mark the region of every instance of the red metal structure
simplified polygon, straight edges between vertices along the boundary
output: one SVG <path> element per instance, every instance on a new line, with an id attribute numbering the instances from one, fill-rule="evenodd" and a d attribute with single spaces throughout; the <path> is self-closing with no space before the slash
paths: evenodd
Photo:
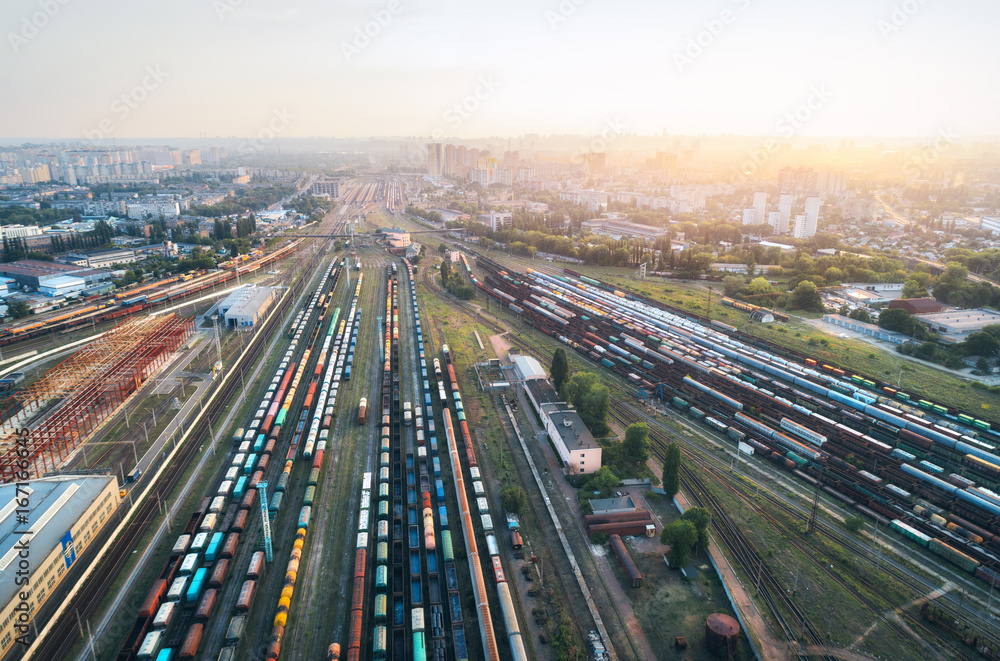
<path id="1" fill-rule="evenodd" d="M 22 409 L 52 409 L 40 420 L 27 425 L 28 432 L 19 436 L 7 425 L 0 443 L 0 479 L 4 482 L 34 478 L 54 469 L 84 440 L 125 402 L 193 332 L 194 321 L 170 315 L 130 319 L 52 369 L 40 381 L 10 398 L 7 419 Z"/>

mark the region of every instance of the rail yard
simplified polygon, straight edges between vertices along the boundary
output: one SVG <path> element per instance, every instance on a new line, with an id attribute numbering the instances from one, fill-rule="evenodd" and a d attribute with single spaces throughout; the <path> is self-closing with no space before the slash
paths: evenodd
<path id="1" fill-rule="evenodd" d="M 146 311 L 281 262 L 287 290 L 260 325 L 247 333 L 161 460 L 121 481 L 132 502 L 121 504 L 115 530 L 105 530 L 69 572 L 71 579 L 25 658 L 189 659 L 508 660 L 555 658 L 537 624 L 545 621 L 529 587 L 542 578 L 536 555 L 546 559 L 553 592 L 571 615 L 568 639 L 594 659 L 661 657 L 630 622 L 636 617 L 608 583 L 581 524 L 561 502 L 560 476 L 536 473 L 541 449 L 522 450 L 512 440 L 525 414 L 472 393 L 471 368 L 447 342 L 444 319 L 425 311 L 430 303 L 499 336 L 517 327 L 516 346 L 547 362 L 559 344 L 576 352 L 575 360 L 605 371 L 625 396 L 612 399 L 609 419 L 619 428 L 647 420 L 654 459 L 662 462 L 668 442 L 681 443 L 686 461 L 680 478 L 688 503 L 711 511 L 713 537 L 749 581 L 772 632 L 798 658 L 835 658 L 822 624 L 788 585 L 787 573 L 741 524 L 744 509 L 787 537 L 789 546 L 807 557 L 814 551 L 794 527 L 804 526 L 918 596 L 938 589 L 915 558 L 962 589 L 963 606 L 947 595 L 922 617 L 909 611 L 892 618 L 872 595 L 881 585 L 864 571 L 852 579 L 816 557 L 811 569 L 854 599 L 878 625 L 922 650 L 952 645 L 946 618 L 958 618 L 976 639 L 945 658 L 998 658 L 1000 639 L 988 615 L 1000 567 L 1000 435 L 986 419 L 763 342 L 733 327 L 660 304 L 566 268 L 515 269 L 466 249 L 457 265 L 494 314 L 452 298 L 435 284 L 433 271 L 361 240 L 336 254 L 331 242 L 358 213 L 397 213 L 406 196 L 400 179 L 354 181 L 317 235 L 301 236 L 224 271 L 153 283 L 98 300 L 72 313 L 10 328 L 0 340 L 21 341 L 115 319 L 106 343 L 93 345 L 90 374 L 114 374 L 115 355 L 143 348 L 144 360 L 124 375 L 151 372 L 192 335 L 194 323 L 174 313 L 146 316 Z M 140 387 L 124 382 L 101 416 L 90 417 L 89 393 L 57 370 L 20 392 L 16 414 L 46 410 L 49 401 L 69 400 L 70 408 L 39 421 L 28 461 L 38 475 L 58 469 L 80 443 Z M 498 497 L 496 465 L 477 430 L 496 412 L 531 502 L 534 537 L 509 522 Z M 615 534 L 608 553 L 624 567 L 623 585 L 634 592 L 647 588 L 629 545 Z M 105 610 L 120 576 L 131 573 L 130 588 L 95 639 L 78 634 Z M 816 514 L 819 509 L 835 517 L 863 516 L 877 529 L 875 538 L 855 537 Z M 731 467 L 736 448 L 762 477 L 734 480 Z M 181 492 L 171 524 L 161 518 L 166 494 Z M 11 438 L 8 474 L 15 476 L 21 451 Z M 149 538 L 156 541 L 147 558 L 136 562 L 133 555 Z M 792 498 L 774 482 L 786 482 L 806 498 Z"/>

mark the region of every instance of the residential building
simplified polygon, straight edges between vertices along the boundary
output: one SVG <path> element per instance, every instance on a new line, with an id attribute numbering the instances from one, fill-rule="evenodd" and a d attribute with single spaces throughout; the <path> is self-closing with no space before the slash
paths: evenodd
<path id="1" fill-rule="evenodd" d="M 791 218 L 791 212 L 793 196 L 789 194 L 782 194 L 779 198 L 779 220 L 775 230 L 777 234 L 786 234 L 789 230 L 789 225 Z"/>
<path id="2" fill-rule="evenodd" d="M 144 201 L 131 203 L 126 203 L 126 214 L 129 219 L 140 220 L 148 218 L 157 219 L 162 216 L 165 218 L 174 218 L 180 215 L 180 207 L 179 202 L 175 201 L 159 200 Z"/>
<path id="3" fill-rule="evenodd" d="M 399 228 L 387 228 L 385 229 L 379 230 L 385 235 L 390 247 L 397 248 L 404 248 L 411 243 L 411 239 L 409 231 Z"/>
<path id="4" fill-rule="evenodd" d="M 755 220 L 755 209 L 751 208 L 743 209 L 742 220 L 742 225 L 753 225 Z"/>
<path id="5" fill-rule="evenodd" d="M 427 143 L 428 174 L 435 176 L 442 176 L 443 172 L 442 165 L 442 143 Z"/>
<path id="6" fill-rule="evenodd" d="M 609 236 L 618 239 L 625 237 L 646 239 L 652 241 L 669 236 L 666 228 L 645 225 L 629 222 L 623 219 L 613 218 L 601 218 L 582 222 L 582 228 L 594 234 Z"/>
<path id="7" fill-rule="evenodd" d="M 0 240 L 14 238 L 23 238 L 37 236 L 41 234 L 40 228 L 35 225 L 26 226 L 18 224 L 0 226 Z"/>
<path id="8" fill-rule="evenodd" d="M 1000 217 L 992 217 L 984 216 L 981 220 L 981 229 L 984 231 L 988 231 L 995 235 L 1000 234 Z"/>
<path id="9" fill-rule="evenodd" d="M 113 519 L 120 502 L 117 480 L 114 476 L 57 475 L 30 481 L 26 485 L 11 483 L 0 486 L 0 501 L 10 505 L 2 510 L 0 527 L 0 574 L 7 578 L 0 585 L 0 655 L 7 656 L 21 634 L 31 639 L 29 622 L 55 592 L 77 559 L 96 539 L 101 529 Z M 15 571 L 26 566 L 30 572 L 30 582 L 20 587 L 14 580 Z M 38 622 L 36 628 L 41 629 L 45 622 Z"/>
<path id="10" fill-rule="evenodd" d="M 754 201 L 753 205 L 754 211 L 754 224 L 762 224 L 766 222 L 765 209 L 766 211 L 766 192 L 756 192 L 754 195 Z"/>
<path id="11" fill-rule="evenodd" d="M 508 211 L 504 211 L 490 210 L 490 226 L 493 231 L 497 231 L 506 227 L 511 227 L 513 220 L 513 213 Z"/>
<path id="12" fill-rule="evenodd" d="M 335 179 L 320 179 L 313 183 L 311 191 L 313 195 L 320 196 L 324 195 L 330 197 L 330 199 L 336 199 L 339 195 L 339 181 Z"/>

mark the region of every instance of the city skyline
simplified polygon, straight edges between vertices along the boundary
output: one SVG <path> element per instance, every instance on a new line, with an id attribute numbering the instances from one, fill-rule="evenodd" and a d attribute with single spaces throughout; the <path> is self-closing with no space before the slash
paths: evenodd
<path id="1" fill-rule="evenodd" d="M 417 8 L 399 0 L 331 6 L 312 1 L 293 8 L 234 0 L 171 3 L 170 9 L 140 7 L 118 0 L 85 10 L 70 1 L 47 4 L 20 0 L 0 8 L 0 25 L 6 25 L 0 88 L 12 102 L 0 109 L 0 133 L 8 139 L 105 140 L 166 139 L 200 136 L 251 137 L 270 130 L 277 137 L 414 135 L 467 140 L 527 133 L 600 135 L 610 121 L 628 133 L 647 135 L 769 135 L 791 139 L 815 136 L 932 136 L 945 127 L 962 136 L 996 135 L 992 110 L 1000 99 L 996 78 L 1000 52 L 988 31 L 1000 16 L 1000 7 L 971 0 L 952 4 L 847 2 L 819 7 L 737 0 L 698 7 L 651 7 L 637 1 L 610 6 L 573 0 L 538 4 L 521 1 L 479 8 L 434 1 Z"/>

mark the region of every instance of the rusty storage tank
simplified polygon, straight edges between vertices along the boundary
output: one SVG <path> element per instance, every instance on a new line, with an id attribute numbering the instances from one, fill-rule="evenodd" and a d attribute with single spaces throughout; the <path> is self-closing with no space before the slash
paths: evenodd
<path id="1" fill-rule="evenodd" d="M 726 651 L 731 655 L 735 654 L 737 648 L 740 626 L 736 619 L 726 614 L 716 612 L 708 617 L 706 623 L 706 645 L 710 651 L 715 652 Z"/>

